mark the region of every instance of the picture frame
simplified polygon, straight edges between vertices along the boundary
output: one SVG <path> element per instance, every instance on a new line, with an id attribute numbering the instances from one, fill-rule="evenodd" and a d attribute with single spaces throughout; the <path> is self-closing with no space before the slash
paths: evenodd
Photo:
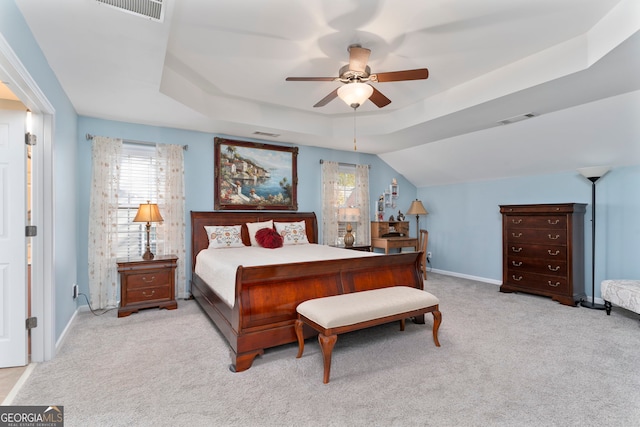
<path id="1" fill-rule="evenodd" d="M 297 162 L 298 148 L 215 137 L 214 142 L 214 210 L 297 210 Z"/>

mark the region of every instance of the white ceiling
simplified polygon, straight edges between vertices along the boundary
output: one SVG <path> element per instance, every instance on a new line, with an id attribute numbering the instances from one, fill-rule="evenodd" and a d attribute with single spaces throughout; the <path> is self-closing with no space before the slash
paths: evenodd
<path id="1" fill-rule="evenodd" d="M 514 175 L 502 160 L 488 168 L 485 162 L 458 162 L 453 152 L 433 160 L 448 174 L 429 174 L 421 159 L 443 152 L 442 145 L 456 137 L 456 150 L 470 156 L 486 154 L 486 148 L 467 136 L 471 132 L 485 136 L 502 119 L 530 112 L 541 115 L 640 89 L 640 3 L 636 0 L 185 0 L 163 0 L 164 20 L 160 23 L 105 6 L 93 0 L 15 0 L 51 66 L 79 114 L 113 120 L 186 129 L 278 142 L 351 150 L 354 130 L 354 111 L 337 98 L 321 109 L 312 106 L 341 84 L 336 82 L 285 82 L 286 76 L 337 76 L 339 68 L 348 62 L 347 46 L 356 43 L 372 50 L 369 64 L 373 73 L 428 67 L 430 74 L 428 80 L 372 83 L 393 102 L 380 110 L 368 101 L 357 110 L 358 151 L 377 154 L 417 186 Z M 558 154 L 573 157 L 577 148 L 568 144 Z M 543 160 L 531 154 L 529 167 L 532 171 Z M 275 138 L 255 136 L 255 131 L 280 134 Z M 500 150 L 500 143 L 492 139 L 491 150 Z M 618 157 L 629 162 L 624 146 Z M 543 116 L 525 122 L 543 124 Z M 557 170 L 566 170 L 567 163 L 558 162 Z"/>

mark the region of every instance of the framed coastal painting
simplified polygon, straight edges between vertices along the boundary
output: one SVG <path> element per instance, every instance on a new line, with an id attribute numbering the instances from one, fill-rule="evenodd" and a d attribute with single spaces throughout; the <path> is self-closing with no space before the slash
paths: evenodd
<path id="1" fill-rule="evenodd" d="M 219 138 L 214 139 L 214 210 L 297 210 L 297 160 L 298 148 L 260 143 Z"/>

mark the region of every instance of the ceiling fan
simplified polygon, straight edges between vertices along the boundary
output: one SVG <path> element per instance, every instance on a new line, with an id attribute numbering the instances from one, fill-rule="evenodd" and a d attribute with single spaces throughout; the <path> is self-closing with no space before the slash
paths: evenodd
<path id="1" fill-rule="evenodd" d="M 371 51 L 357 44 L 348 46 L 349 64 L 340 68 L 338 77 L 287 77 L 285 81 L 339 81 L 345 84 L 333 91 L 313 106 L 320 107 L 324 106 L 338 96 L 356 110 L 367 98 L 378 107 L 382 108 L 392 101 L 374 87 L 365 82 L 388 82 L 427 79 L 429 74 L 427 68 L 379 73 L 372 74 L 370 68 L 367 64 Z"/>

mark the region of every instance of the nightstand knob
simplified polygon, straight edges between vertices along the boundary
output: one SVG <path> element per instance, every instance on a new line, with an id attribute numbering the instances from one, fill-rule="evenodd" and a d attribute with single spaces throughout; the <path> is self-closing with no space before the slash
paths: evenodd
<path id="1" fill-rule="evenodd" d="M 150 280 L 149 278 L 148 280 L 146 276 L 144 276 L 143 275 L 142 280 L 147 283 L 151 283 L 155 280 L 155 276 L 151 276 Z"/>
<path id="2" fill-rule="evenodd" d="M 150 294 L 146 294 L 148 293 L 145 291 L 142 292 L 143 296 L 148 298 L 153 296 L 155 294 L 155 290 L 152 290 Z"/>

